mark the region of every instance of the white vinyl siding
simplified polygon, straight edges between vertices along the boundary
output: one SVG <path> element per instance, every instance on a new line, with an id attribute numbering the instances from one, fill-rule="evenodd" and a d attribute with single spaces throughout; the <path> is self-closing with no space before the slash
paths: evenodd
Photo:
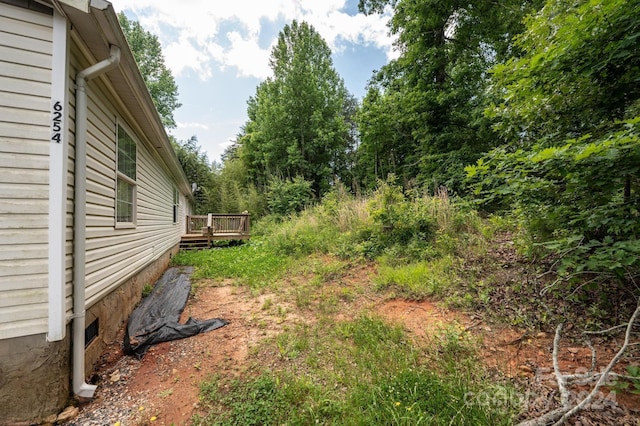
<path id="1" fill-rule="evenodd" d="M 48 331 L 48 223 L 49 201 L 49 148 L 51 133 L 51 57 L 53 31 L 52 16 L 0 3 L 0 339 L 44 333 Z M 155 151 L 156 141 L 148 140 L 109 84 L 107 74 L 88 82 L 87 213 L 86 276 L 87 308 L 179 243 L 189 206 L 184 194 L 180 194 L 178 223 L 174 223 L 174 191 L 178 182 Z M 67 108 L 69 153 L 67 174 L 65 248 L 65 300 L 67 321 L 71 316 L 72 301 L 74 164 L 75 160 L 75 77 L 78 71 L 94 63 L 99 59 L 82 55 L 90 50 L 78 46 L 72 32 L 71 53 L 69 68 L 69 104 Z M 137 145 L 136 198 L 136 227 L 121 229 L 115 227 L 117 164 L 117 126 L 120 122 Z"/>
<path id="2" fill-rule="evenodd" d="M 48 238 L 49 157 L 52 31 L 52 16 L 9 5 L 2 3 L 0 10 L 0 339 L 47 332 Z"/>
<path id="3" fill-rule="evenodd" d="M 173 193 L 176 183 L 165 165 L 158 161 L 159 156 L 152 153 L 153 142 L 136 133 L 134 123 L 128 123 L 126 111 L 120 111 L 113 105 L 118 103 L 100 77 L 89 82 L 87 88 L 88 102 L 87 173 L 86 289 L 87 309 L 146 266 L 177 245 L 183 232 L 185 218 L 179 218 L 179 223 L 173 224 Z M 121 228 L 115 224 L 116 210 L 117 160 L 117 139 L 118 125 L 122 127 L 136 144 L 135 227 Z M 83 60 L 81 66 L 78 57 L 78 49 L 72 44 L 72 75 L 87 65 Z M 71 307 L 70 292 L 67 306 Z M 69 270 L 69 292 L 71 275 Z"/>

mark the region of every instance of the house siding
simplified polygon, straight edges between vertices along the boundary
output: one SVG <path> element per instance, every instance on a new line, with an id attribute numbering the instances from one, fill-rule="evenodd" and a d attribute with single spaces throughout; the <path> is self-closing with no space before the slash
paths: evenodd
<path id="1" fill-rule="evenodd" d="M 50 120 L 52 28 L 52 16 L 9 5 L 0 8 L 0 339 L 47 332 L 48 208 L 49 189 L 48 185 Z"/>
<path id="2" fill-rule="evenodd" d="M 59 412 L 69 400 L 70 392 L 73 271 L 75 131 L 75 79 L 77 72 L 102 60 L 104 37 L 113 45 L 125 47 L 124 60 L 119 67 L 88 82 L 86 260 L 86 325 L 99 318 L 99 335 L 85 349 L 85 372 L 90 372 L 106 344 L 113 340 L 140 298 L 144 285 L 158 279 L 178 249 L 179 240 L 184 231 L 186 214 L 190 213 L 186 184 L 157 118 L 147 116 L 152 106 L 148 95 L 142 92 L 142 80 L 133 67 L 135 63 L 118 28 L 113 25 L 117 21 L 114 9 L 93 9 L 88 16 L 62 4 L 68 24 L 68 64 L 60 60 L 60 14 L 33 0 L 9 0 L 17 6 L 0 1 L 0 424 L 34 424 L 51 414 Z M 121 124 L 137 144 L 137 219 L 135 228 L 118 228 L 115 223 L 116 169 L 116 132 Z M 51 149 L 52 99 L 64 99 L 64 90 L 68 90 L 64 109 L 67 127 L 68 157 L 50 166 L 57 152 Z M 49 276 L 49 237 L 49 211 L 52 206 L 65 219 L 56 222 L 65 232 L 52 239 L 59 243 L 64 238 L 63 257 L 58 257 L 56 265 L 64 262 L 64 275 L 59 269 Z M 175 187 L 182 188 L 178 223 L 173 223 L 173 197 Z M 50 305 L 49 289 L 57 290 L 62 278 L 65 292 Z M 62 327 L 62 333 L 50 338 L 49 315 Z M 51 176 L 64 161 L 67 167 L 66 175 Z M 150 140 L 148 134 L 156 135 L 161 141 Z M 66 76 L 68 89 L 60 87 Z M 50 307 L 62 308 L 52 314 Z"/>
<path id="3" fill-rule="evenodd" d="M 86 307 L 91 307 L 149 264 L 176 247 L 183 232 L 184 217 L 177 224 L 173 224 L 173 193 L 176 183 L 170 172 L 153 152 L 152 143 L 136 132 L 126 118 L 127 111 L 119 111 L 113 106 L 119 104 L 103 79 L 89 81 L 87 89 L 88 102 L 87 167 L 86 175 L 87 187 L 86 272 Z M 136 143 L 137 152 L 136 207 L 136 221 L 134 228 L 117 228 L 115 221 L 117 134 L 118 125 L 122 126 Z M 90 63 L 81 54 L 75 41 L 72 45 L 72 75 Z M 70 102 L 75 105 L 73 95 Z"/>

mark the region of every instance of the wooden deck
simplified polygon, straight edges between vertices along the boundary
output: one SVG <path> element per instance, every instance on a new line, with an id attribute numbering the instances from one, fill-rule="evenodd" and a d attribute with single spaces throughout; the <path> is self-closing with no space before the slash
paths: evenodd
<path id="1" fill-rule="evenodd" d="M 206 249 L 211 247 L 213 241 L 224 240 L 246 240 L 250 238 L 250 216 L 248 213 L 234 214 L 211 214 L 205 215 L 199 215 L 187 216 L 187 226 L 186 233 L 181 237 L 180 250 L 189 250 Z"/>

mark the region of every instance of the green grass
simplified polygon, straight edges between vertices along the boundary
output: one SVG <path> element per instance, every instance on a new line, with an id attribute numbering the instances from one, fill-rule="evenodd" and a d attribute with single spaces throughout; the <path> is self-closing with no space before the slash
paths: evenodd
<path id="1" fill-rule="evenodd" d="M 496 388 L 485 375 L 476 358 L 472 341 L 455 330 L 445 330 L 428 353 L 413 345 L 400 327 L 389 324 L 376 316 L 364 315 L 352 321 L 335 322 L 327 318 L 314 325 L 299 325 L 279 335 L 261 346 L 254 355 L 256 366 L 243 378 L 227 382 L 216 376 L 201 385 L 201 402 L 210 409 L 205 417 L 193 417 L 193 423 L 199 425 L 302 425 L 313 424 L 360 425 L 508 425 L 519 407 L 514 404 L 490 405 L 475 397 L 489 388 L 492 395 Z M 267 372 L 260 366 L 259 360 L 273 357 L 282 360 Z"/>
<path id="2" fill-rule="evenodd" d="M 144 298 L 150 295 L 153 289 L 153 285 L 148 283 L 145 283 L 142 290 L 142 298 Z"/>
<path id="3" fill-rule="evenodd" d="M 450 255 L 446 255 L 432 260 L 413 263 L 405 265 L 395 265 L 384 259 L 380 259 L 382 264 L 378 271 L 378 276 L 373 279 L 379 291 L 391 287 L 400 290 L 399 293 L 406 297 L 413 298 L 422 298 L 428 296 L 443 296 L 449 289 L 455 285 L 458 276 L 456 270 L 459 266 L 460 260 Z"/>
<path id="4" fill-rule="evenodd" d="M 237 246 L 223 247 L 200 251 L 180 252 L 172 260 L 172 265 L 190 265 L 196 267 L 192 279 L 234 279 L 238 285 L 247 285 L 254 289 L 267 287 L 277 281 L 286 271 L 294 260 L 288 256 L 284 256 L 267 247 L 263 239 L 255 238 L 248 243 Z"/>
<path id="5" fill-rule="evenodd" d="M 250 244 L 198 252 L 181 253 L 174 258 L 175 265 L 195 265 L 194 278 L 227 279 L 254 289 L 269 287 L 275 294 L 261 303 L 259 310 L 277 312 L 282 320 L 282 330 L 249 349 L 249 366 L 238 376 L 214 376 L 201 384 L 200 414 L 193 417 L 193 425 L 504 425 L 511 424 L 519 410 L 521 397 L 512 386 L 502 384 L 499 378 L 489 376 L 477 355 L 477 341 L 455 323 L 444 324 L 436 336 L 420 342 L 412 341 L 403 330 L 370 312 L 371 306 L 392 295 L 408 298 L 435 297 L 452 306 L 482 309 L 505 320 L 530 326 L 550 321 L 547 317 L 536 318 L 537 313 L 547 314 L 548 308 L 539 304 L 539 289 L 527 279 L 514 279 L 513 272 L 502 267 L 511 257 L 495 258 L 490 245 L 491 237 L 505 232 L 518 234 L 511 220 L 496 217 L 485 221 L 467 205 L 442 193 L 435 197 L 378 197 L 377 201 L 335 197 L 288 219 L 270 217 L 257 224 Z M 379 264 L 373 282 L 350 275 L 353 264 L 364 259 Z M 266 329 L 266 321 L 260 318 L 259 326 Z M 514 313 L 511 307 L 527 306 Z"/>
<path id="6" fill-rule="evenodd" d="M 194 425 L 463 425 L 508 425 L 519 411 L 518 398 L 490 399 L 495 395 L 513 395 L 513 388 L 496 384 L 496 379 L 489 376 L 476 356 L 476 341 L 459 327 L 449 324 L 427 343 L 412 341 L 401 327 L 390 323 L 370 312 L 362 301 L 372 299 L 367 294 L 391 289 L 401 296 L 415 298 L 434 296 L 446 299 L 460 289 L 465 254 L 482 252 L 491 227 L 485 226 L 476 213 L 441 194 L 437 197 L 412 198 L 390 203 L 379 195 L 377 204 L 366 200 L 335 197 L 286 220 L 270 217 L 259 223 L 250 243 L 235 247 L 180 254 L 174 258 L 174 265 L 195 265 L 194 278 L 231 279 L 255 289 L 270 287 L 306 317 L 315 315 L 312 321 L 284 323 L 282 331 L 250 349 L 250 366 L 238 377 L 214 376 L 201 384 L 201 414 L 192 418 Z M 354 259 L 376 259 L 380 266 L 372 284 L 354 288 L 343 282 Z M 261 310 L 273 310 L 278 302 L 269 299 L 263 302 Z"/>

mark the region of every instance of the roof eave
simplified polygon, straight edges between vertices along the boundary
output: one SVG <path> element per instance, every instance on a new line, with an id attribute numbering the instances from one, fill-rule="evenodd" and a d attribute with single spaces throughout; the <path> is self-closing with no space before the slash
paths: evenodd
<path id="1" fill-rule="evenodd" d="M 153 101 L 120 26 L 117 15 L 111 3 L 104 0 L 91 0 L 90 11 L 89 15 L 73 7 L 62 4 L 60 5 L 75 29 L 97 59 L 108 57 L 110 45 L 120 46 L 121 52 L 120 66 L 107 73 L 108 78 L 117 91 L 121 100 L 140 126 L 152 147 L 170 170 L 182 192 L 192 197 L 191 188 L 185 173 L 179 162 Z"/>

